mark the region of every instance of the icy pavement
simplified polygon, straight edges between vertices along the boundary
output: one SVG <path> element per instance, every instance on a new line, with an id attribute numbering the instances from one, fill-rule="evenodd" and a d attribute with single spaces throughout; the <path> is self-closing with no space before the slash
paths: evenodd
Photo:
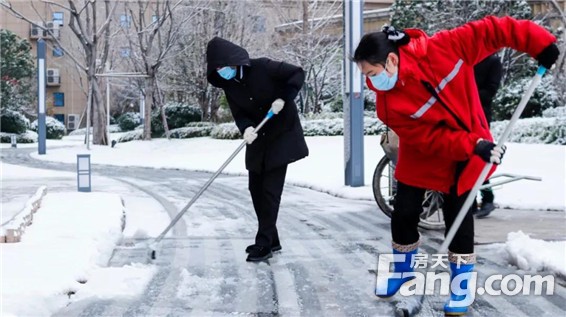
<path id="1" fill-rule="evenodd" d="M 257 264 L 245 262 L 244 248 L 252 242 L 255 231 L 256 221 L 247 189 L 247 179 L 243 177 L 220 177 L 204 194 L 175 227 L 174 236 L 166 238 L 154 264 L 156 272 L 141 296 L 89 297 L 74 302 L 54 316 L 392 316 L 391 304 L 376 299 L 373 293 L 375 279 L 376 255 L 390 252 L 389 221 L 372 202 L 341 199 L 307 189 L 291 186 L 285 188 L 278 224 L 283 250 L 267 261 Z M 138 168 L 95 166 L 95 172 L 135 184 L 147 194 L 145 199 L 159 202 L 160 208 L 171 214 L 175 209 L 179 210 L 211 175 L 181 171 Z M 472 307 L 471 316 L 562 316 L 566 308 L 566 291 L 563 280 L 557 280 L 554 296 L 478 296 Z M 498 250 L 487 246 L 478 246 L 478 268 L 480 282 L 490 274 L 517 273 L 517 268 L 507 265 Z M 137 246 L 122 245 L 116 249 L 110 265 L 117 268 L 144 260 L 144 235 L 130 233 Z M 426 296 L 419 316 L 439 316 L 446 298 L 442 296 Z M 422 251 L 433 255 L 442 241 L 442 232 L 422 231 L 423 239 Z M 42 162 L 38 165 L 47 168 L 73 168 L 64 164 Z M 114 184 L 106 189 L 117 191 L 121 188 Z"/>

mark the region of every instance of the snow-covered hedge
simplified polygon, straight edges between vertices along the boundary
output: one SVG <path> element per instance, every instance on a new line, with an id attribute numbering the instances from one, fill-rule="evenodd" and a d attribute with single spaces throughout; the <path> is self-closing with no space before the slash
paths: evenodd
<path id="1" fill-rule="evenodd" d="M 554 118 L 526 118 L 517 121 L 508 139 L 509 142 L 526 143 L 551 144 L 566 145 L 566 117 L 556 117 Z M 504 121 L 493 122 L 491 125 L 491 133 L 497 141 L 510 121 L 506 120 Z"/>
<path id="2" fill-rule="evenodd" d="M 136 140 L 142 140 L 143 138 L 143 129 L 137 129 L 126 133 L 118 138 L 117 142 L 122 143 L 131 141 Z"/>
<path id="3" fill-rule="evenodd" d="M 230 122 L 232 123 L 226 123 L 220 124 L 214 127 L 209 135 L 213 138 L 218 139 L 238 139 L 242 137 L 240 132 L 235 124 L 236 123 Z"/>
<path id="4" fill-rule="evenodd" d="M 11 110 L 7 109 L 3 111 L 0 117 L 0 127 L 2 132 L 21 134 L 26 132 L 26 130 L 30 127 L 30 123 L 28 119 L 22 114 L 18 112 Z"/>
<path id="5" fill-rule="evenodd" d="M 63 123 L 56 119 L 47 115 L 45 120 L 46 126 L 46 139 L 61 139 L 66 133 L 66 129 Z M 38 132 L 38 120 L 34 120 L 30 127 L 32 131 Z"/>
<path id="6" fill-rule="evenodd" d="M 168 128 L 171 130 L 184 127 L 191 122 L 201 121 L 202 117 L 202 113 L 200 107 L 181 103 L 175 103 L 169 103 L 164 106 L 164 110 L 167 120 Z M 152 112 L 151 118 L 152 132 L 156 134 L 162 134 L 164 130 L 161 113 L 159 109 L 157 109 Z"/>
<path id="7" fill-rule="evenodd" d="M 344 125 L 344 119 L 331 119 L 329 120 L 310 120 L 302 121 L 302 124 L 305 136 L 330 136 L 343 135 Z M 382 122 L 375 118 L 364 117 L 364 135 L 376 135 L 380 133 L 386 129 Z"/>
<path id="8" fill-rule="evenodd" d="M 36 143 L 38 140 L 38 136 L 36 132 L 29 130 L 25 132 L 17 135 L 16 139 L 17 143 Z M 0 143 L 11 143 L 11 136 L 13 133 L 0 132 Z"/>
<path id="9" fill-rule="evenodd" d="M 506 120 L 510 119 L 530 83 L 533 78 L 525 78 L 511 83 L 499 89 L 494 99 L 492 108 L 494 120 Z M 559 107 L 559 97 L 553 84 L 552 76 L 546 76 L 542 78 L 540 85 L 535 90 L 528 102 L 526 107 L 522 114 L 521 118 L 540 117 L 546 109 Z"/>
<path id="10" fill-rule="evenodd" d="M 122 114 L 118 119 L 118 124 L 121 130 L 124 131 L 130 131 L 135 129 L 141 122 L 141 115 L 137 112 L 129 112 Z"/>
<path id="11" fill-rule="evenodd" d="M 80 128 L 82 129 L 78 129 L 74 130 L 68 134 L 69 136 L 84 135 L 86 134 L 86 128 Z M 109 128 L 109 132 L 112 133 L 118 133 L 123 132 L 119 125 L 115 124 L 116 125 L 110 125 Z M 91 134 L 93 133 L 93 129 L 91 126 L 90 130 Z"/>
<path id="12" fill-rule="evenodd" d="M 215 125 L 211 124 L 209 126 L 205 126 L 187 127 L 182 128 L 174 129 L 170 131 L 170 137 L 173 138 L 180 138 L 178 139 L 185 138 L 204 137 L 210 135 Z"/>
<path id="13" fill-rule="evenodd" d="M 551 108 L 544 110 L 542 114 L 543 117 L 566 117 L 566 106 L 560 106 L 562 107 Z"/>

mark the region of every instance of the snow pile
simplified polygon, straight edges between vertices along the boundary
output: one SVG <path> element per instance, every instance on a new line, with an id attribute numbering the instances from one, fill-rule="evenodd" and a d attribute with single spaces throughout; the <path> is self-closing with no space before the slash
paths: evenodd
<path id="1" fill-rule="evenodd" d="M 2 255 L 2 290 L 3 314 L 22 316 L 50 315 L 55 311 L 65 306 L 74 293 L 79 294 L 86 285 L 97 276 L 92 274 L 106 265 L 116 244 L 122 237 L 124 210 L 121 198 L 117 194 L 97 193 L 60 192 L 55 194 L 49 193 L 43 199 L 42 207 L 34 214 L 34 221 L 23 236 L 21 243 L 0 244 Z M 82 284 L 85 280 L 87 284 Z"/>
<path id="2" fill-rule="evenodd" d="M 513 129 L 509 137 L 508 142 L 526 143 L 535 144 L 551 144 L 566 145 L 566 117 L 551 117 L 549 118 L 529 118 L 518 120 Z M 494 122 L 491 125 L 491 133 L 497 141 L 509 123 L 509 120 Z"/>
<path id="3" fill-rule="evenodd" d="M 566 277 L 566 241 L 548 241 L 533 239 L 521 231 L 509 233 L 505 247 L 508 254 L 510 263 L 523 270 L 540 272 L 547 271 Z"/>

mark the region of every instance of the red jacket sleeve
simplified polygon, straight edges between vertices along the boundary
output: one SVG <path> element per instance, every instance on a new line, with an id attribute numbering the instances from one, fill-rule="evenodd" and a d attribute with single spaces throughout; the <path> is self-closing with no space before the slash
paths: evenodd
<path id="1" fill-rule="evenodd" d="M 483 19 L 471 22 L 454 29 L 437 33 L 434 37 L 438 37 L 442 42 L 451 43 L 451 45 L 464 60 L 469 65 L 475 65 L 489 55 L 505 47 L 510 47 L 514 49 L 528 54 L 534 58 L 545 48 L 557 40 L 554 36 L 541 26 L 529 20 L 519 20 L 509 17 L 502 17 L 488 16 Z"/>

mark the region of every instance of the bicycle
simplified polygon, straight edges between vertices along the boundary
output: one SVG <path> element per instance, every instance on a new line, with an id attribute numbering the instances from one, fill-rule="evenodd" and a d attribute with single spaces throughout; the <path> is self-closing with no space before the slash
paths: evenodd
<path id="1" fill-rule="evenodd" d="M 372 186 L 374 197 L 379 207 L 385 215 L 391 218 L 395 201 L 396 187 L 397 182 L 394 177 L 395 166 L 387 154 L 377 163 L 372 180 Z M 434 230 L 445 229 L 442 207 L 443 203 L 443 196 L 441 192 L 430 190 L 426 190 L 423 202 L 423 211 L 420 216 L 419 228 Z M 523 179 L 537 181 L 542 181 L 540 177 L 504 173 L 495 175 L 490 178 L 490 184 L 481 186 L 480 189 L 498 186 Z M 494 182 L 493 180 L 501 177 L 508 178 Z"/>
<path id="2" fill-rule="evenodd" d="M 395 166 L 389 157 L 386 154 L 378 163 L 374 172 L 372 185 L 374 197 L 381 210 L 390 218 L 393 211 L 393 207 L 395 200 L 397 182 L 394 177 L 394 172 Z M 420 216 L 419 227 L 433 230 L 445 228 L 442 210 L 443 200 L 443 195 L 439 191 L 427 190 L 423 202 L 423 211 Z"/>

